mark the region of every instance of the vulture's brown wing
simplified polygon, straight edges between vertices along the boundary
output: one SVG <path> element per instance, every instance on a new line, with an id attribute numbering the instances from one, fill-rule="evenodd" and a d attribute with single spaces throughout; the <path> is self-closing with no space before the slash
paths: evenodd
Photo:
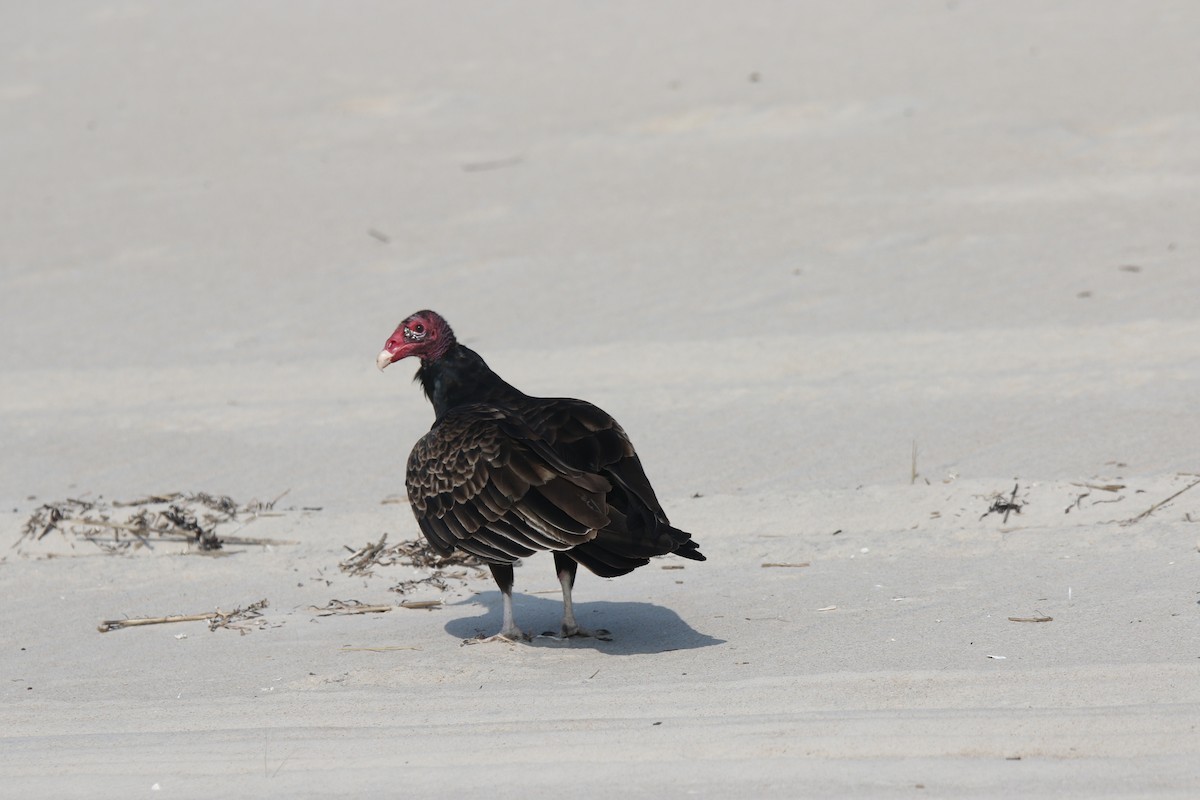
<path id="1" fill-rule="evenodd" d="M 448 411 L 416 445 L 409 458 L 406 483 L 414 515 L 433 549 L 446 556 L 456 547 L 494 563 L 509 563 L 540 550 L 566 550 L 590 540 L 610 522 L 605 496 L 612 486 L 605 477 L 570 465 L 514 413 L 486 404 L 467 404 Z"/>
<path id="2" fill-rule="evenodd" d="M 580 469 L 603 474 L 640 500 L 646 511 L 661 523 L 666 524 L 667 518 L 645 473 L 640 460 L 628 435 L 610 414 L 589 402 L 569 398 L 537 399 L 536 404 L 522 411 L 522 418 L 530 428 L 549 443 L 567 462 Z"/>

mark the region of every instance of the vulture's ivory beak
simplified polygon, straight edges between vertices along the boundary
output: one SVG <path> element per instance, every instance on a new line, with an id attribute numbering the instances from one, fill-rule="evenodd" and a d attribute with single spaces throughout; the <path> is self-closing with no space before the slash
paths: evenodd
<path id="1" fill-rule="evenodd" d="M 381 351 L 377 357 L 376 364 L 380 371 L 384 370 L 387 366 L 391 364 L 393 359 L 393 355 L 385 349 Z"/>

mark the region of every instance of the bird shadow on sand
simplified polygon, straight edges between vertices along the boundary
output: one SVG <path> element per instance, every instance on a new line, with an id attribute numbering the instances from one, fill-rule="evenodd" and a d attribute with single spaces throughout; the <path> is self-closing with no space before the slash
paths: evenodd
<path id="1" fill-rule="evenodd" d="M 587 648 L 612 655 L 648 654 L 721 645 L 726 642 L 696 631 L 671 610 L 651 603 L 633 602 L 575 602 L 575 613 L 580 626 L 592 629 L 608 629 L 610 641 L 591 637 L 574 637 L 564 640 L 556 638 L 561 625 L 562 601 L 514 593 L 514 615 L 519 626 L 534 637 L 528 646 L 578 649 Z M 447 622 L 444 628 L 451 635 L 466 640 L 494 634 L 500 629 L 502 621 L 502 595 L 497 591 L 490 591 L 452 605 L 484 605 L 487 610 L 481 615 L 458 618 Z M 553 636 L 540 636 L 541 632 L 549 632 Z"/>

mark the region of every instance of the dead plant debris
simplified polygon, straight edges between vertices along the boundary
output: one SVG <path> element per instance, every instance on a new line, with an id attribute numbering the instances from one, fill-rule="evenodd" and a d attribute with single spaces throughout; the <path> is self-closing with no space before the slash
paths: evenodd
<path id="1" fill-rule="evenodd" d="M 235 630 L 244 635 L 252 630 L 268 627 L 268 622 L 262 618 L 263 612 L 269 605 L 269 601 L 264 599 L 244 607 L 238 607 L 228 613 L 218 609 L 212 612 L 200 614 L 157 617 L 129 618 L 117 620 L 107 620 L 100 623 L 98 630 L 102 633 L 109 632 L 129 627 L 207 620 L 211 632 L 221 628 Z"/>
<path id="2" fill-rule="evenodd" d="M 440 607 L 444 605 L 444 601 L 440 600 L 425 600 L 421 601 L 415 600 L 405 600 L 400 603 L 400 607 L 408 609 L 431 609 Z"/>
<path id="3" fill-rule="evenodd" d="M 400 594 L 406 594 L 420 587 L 432 587 L 443 591 L 449 589 L 451 580 L 464 583 L 474 569 L 474 577 L 481 578 L 486 577 L 482 570 L 486 563 L 467 553 L 456 551 L 447 557 L 437 554 L 424 539 L 404 541 L 391 545 L 387 545 L 387 534 L 384 533 L 378 542 L 369 543 L 355 550 L 347 546 L 350 555 L 339 564 L 341 570 L 353 576 L 372 576 L 375 569 L 396 565 L 407 566 L 430 571 L 425 577 L 403 581 L 390 589 Z M 413 604 L 405 607 L 418 607 Z"/>
<path id="4" fill-rule="evenodd" d="M 1128 526 L 1139 522 L 1147 517 L 1160 508 L 1166 505 L 1197 485 L 1200 485 L 1200 479 L 1197 479 L 1168 497 L 1154 504 L 1138 515 L 1129 519 L 1122 521 L 1122 525 Z"/>
<path id="5" fill-rule="evenodd" d="M 992 502 L 989 508 L 981 515 L 980 520 L 994 513 L 1003 513 L 1002 523 L 1006 525 L 1010 513 L 1014 511 L 1019 514 L 1026 503 L 1018 502 L 1016 498 L 1019 488 L 1019 484 L 1015 484 L 1011 493 L 1007 498 L 999 492 L 991 497 Z"/>
<path id="6" fill-rule="evenodd" d="M 130 627 L 135 627 L 160 624 L 207 620 L 217 617 L 217 612 L 210 612 L 201 614 L 185 615 L 178 615 L 159 617 L 129 618 L 118 620 L 108 620 L 101 622 L 98 628 L 99 632 L 103 633 Z"/>
<path id="7" fill-rule="evenodd" d="M 1115 493 L 1126 488 L 1126 484 L 1107 483 L 1109 484 L 1098 484 L 1086 482 L 1073 482 L 1072 485 L 1097 490 L 1111 492 Z"/>
<path id="8" fill-rule="evenodd" d="M 219 526 L 239 522 L 239 529 L 258 517 L 283 515 L 274 511 L 275 505 L 287 492 L 268 502 L 253 501 L 242 506 L 226 495 L 212 495 L 204 492 L 152 494 L 130 501 L 105 501 L 74 498 L 44 504 L 30 515 L 14 547 L 28 546 L 40 541 L 56 530 L 74 549 L 76 541 L 84 541 L 109 554 L 123 554 L 142 549 L 153 550 L 156 542 L 180 542 L 195 546 L 198 553 L 212 554 L 227 545 L 273 545 L 296 544 L 292 541 L 217 534 Z"/>
<path id="9" fill-rule="evenodd" d="M 319 617 L 339 615 L 350 615 L 374 613 L 385 613 L 396 607 L 392 605 L 369 605 L 357 600 L 340 600 L 334 599 L 322 607 L 309 607 Z"/>
<path id="10" fill-rule="evenodd" d="M 431 609 L 440 607 L 444 604 L 442 600 L 426 600 L 422 601 L 410 600 L 402 601 L 398 606 L 389 604 L 381 605 L 369 605 L 357 600 L 341 600 L 333 599 L 324 606 L 320 607 L 313 606 L 309 608 L 319 617 L 339 615 L 354 615 L 376 613 L 386 613 L 396 608 L 415 609 Z"/>
<path id="11" fill-rule="evenodd" d="M 354 652 L 384 652 L 403 651 L 407 650 L 414 651 L 421 651 L 422 647 L 412 646 L 393 645 L 391 646 L 363 647 L 344 646 L 338 651 L 343 653 Z"/>

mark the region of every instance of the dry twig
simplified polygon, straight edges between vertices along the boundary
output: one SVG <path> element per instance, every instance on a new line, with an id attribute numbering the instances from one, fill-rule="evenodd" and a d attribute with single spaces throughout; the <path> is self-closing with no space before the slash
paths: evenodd
<path id="1" fill-rule="evenodd" d="M 1073 482 L 1072 485 L 1078 486 L 1091 489 L 1112 492 L 1117 492 L 1127 487 L 1122 484 L 1095 484 L 1084 482 Z"/>
<path id="2" fill-rule="evenodd" d="M 1123 521 L 1121 525 L 1130 525 L 1140 521 L 1148 516 L 1158 509 L 1169 503 L 1190 489 L 1200 484 L 1200 478 L 1166 498 L 1154 504 L 1140 514 L 1132 518 Z"/>
<path id="3" fill-rule="evenodd" d="M 345 601 L 334 599 L 322 607 L 310 607 L 312 611 L 317 612 L 317 616 L 350 615 L 373 613 L 383 613 L 391 611 L 396 606 L 388 605 L 368 605 L 356 600 L 349 600 Z"/>
<path id="4" fill-rule="evenodd" d="M 244 608 L 239 607 L 230 612 L 216 611 L 202 614 L 139 618 L 129 618 L 118 620 L 107 620 L 100 623 L 98 630 L 103 633 L 130 627 L 207 620 L 210 630 L 214 631 L 219 628 L 226 628 L 239 631 L 243 635 L 249 631 L 246 624 L 261 617 L 263 609 L 269 606 L 268 600 L 264 599 Z M 262 627 L 266 624 L 264 620 L 256 623 L 255 627 Z"/>
<path id="5" fill-rule="evenodd" d="M 394 646 L 362 647 L 357 647 L 345 646 L 340 648 L 339 652 L 387 652 L 407 650 L 417 651 L 421 651 L 423 648 L 412 646 L 402 646 L 396 645 Z"/>
<path id="6" fill-rule="evenodd" d="M 408 609 L 430 609 L 440 607 L 445 603 L 441 600 L 426 600 L 422 601 L 414 600 L 405 600 L 400 603 L 400 607 Z"/>
<path id="7" fill-rule="evenodd" d="M 118 620 L 107 620 L 100 623 L 98 630 L 103 633 L 130 627 L 172 623 L 208 620 L 218 616 L 217 611 L 204 614 L 182 615 L 147 618 L 130 618 Z"/>

